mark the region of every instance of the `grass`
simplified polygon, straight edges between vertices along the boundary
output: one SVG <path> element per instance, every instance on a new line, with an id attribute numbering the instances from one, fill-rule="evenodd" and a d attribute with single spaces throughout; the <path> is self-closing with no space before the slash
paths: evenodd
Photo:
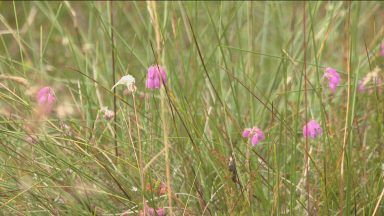
<path id="1" fill-rule="evenodd" d="M 382 85 L 369 85 L 366 92 L 358 92 L 359 81 L 376 67 L 382 68 L 379 75 L 383 80 L 384 59 L 379 53 L 384 33 L 383 22 L 384 4 L 380 2 L 73 2 L 0 2 L 0 76 L 0 215 L 136 215 L 147 205 L 153 208 L 164 208 L 168 215 L 384 215 L 384 173 L 384 102 Z M 38 112 L 35 94 L 42 86 L 52 86 L 57 97 L 52 114 L 43 116 Z M 145 88 L 147 68 L 156 63 L 166 68 L 168 79 L 165 89 L 151 90 Z M 267 138 L 254 147 L 241 136 L 243 128 L 261 127 Z M 122 86 L 110 91 L 115 81 L 128 73 L 136 78 L 137 92 L 126 95 Z M 315 139 L 304 139 L 302 126 L 311 119 L 317 120 L 323 128 L 323 135 Z M 336 68 L 341 76 L 341 82 L 335 93 L 331 93 L 323 74 L 326 67 Z M 116 111 L 116 117 L 110 121 L 103 119 L 103 106 Z M 163 183 L 166 191 L 160 191 Z"/>

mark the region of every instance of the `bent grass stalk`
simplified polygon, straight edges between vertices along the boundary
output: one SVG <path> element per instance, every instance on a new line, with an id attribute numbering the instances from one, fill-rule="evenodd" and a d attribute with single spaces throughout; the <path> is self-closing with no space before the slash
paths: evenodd
<path id="1" fill-rule="evenodd" d="M 145 204 L 146 206 L 145 193 L 145 189 L 146 191 L 145 184 L 145 173 L 143 165 L 144 163 L 143 158 L 141 137 L 140 133 L 139 120 L 137 113 L 136 100 L 135 94 L 136 93 L 132 92 L 132 96 L 133 102 L 134 112 L 136 123 L 137 133 L 138 139 L 139 157 L 139 162 L 138 160 L 139 165 L 140 175 L 140 179 L 142 191 L 141 190 L 142 194 L 143 209 L 144 215 L 146 215 L 146 211 Z"/>
<path id="2" fill-rule="evenodd" d="M 170 145 L 168 138 L 168 131 L 166 113 L 166 100 L 167 96 L 165 90 L 165 86 L 162 87 L 164 88 L 160 88 L 161 117 L 163 132 L 163 140 L 165 152 L 166 176 L 167 193 L 168 201 L 169 213 L 171 216 L 173 215 L 172 202 L 172 192 L 171 185 L 172 187 L 171 170 L 171 164 L 169 155 Z M 155 62 L 157 67 L 159 67 L 159 65 L 163 59 L 162 51 L 162 41 L 161 34 L 156 5 L 156 1 L 147 1 L 147 8 L 150 15 L 151 20 L 153 28 L 155 32 L 156 44 L 157 58 Z M 160 75 L 162 84 L 165 84 L 163 79 Z M 157 69 L 160 71 L 160 68 Z"/>
<path id="3" fill-rule="evenodd" d="M 350 78 L 351 80 L 350 73 L 350 64 L 351 62 L 350 55 L 348 55 L 346 64 L 347 68 L 347 101 L 346 105 L 345 122 L 344 129 L 343 142 L 341 155 L 340 174 L 339 198 L 339 215 L 343 215 L 344 203 L 344 167 L 347 141 L 349 130 L 348 132 L 349 124 L 350 102 L 351 96 L 350 98 L 351 93 Z M 345 53 L 347 53 L 351 52 L 351 46 L 350 48 L 351 38 L 347 36 L 347 40 L 345 40 L 345 46 L 346 48 Z M 347 20 L 346 26 L 347 30 L 346 32 L 350 31 L 350 15 L 351 5 L 349 5 L 348 22 Z"/>

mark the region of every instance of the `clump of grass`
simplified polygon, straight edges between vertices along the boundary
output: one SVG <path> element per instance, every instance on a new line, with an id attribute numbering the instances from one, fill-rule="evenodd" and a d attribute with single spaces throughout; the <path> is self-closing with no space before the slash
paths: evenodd
<path id="1" fill-rule="evenodd" d="M 137 2 L 2 2 L 0 16 L 0 157 L 2 165 L 0 172 L 0 212 L 7 215 L 131 215 L 144 214 L 191 215 L 384 215 L 383 202 L 384 121 L 383 80 L 383 21 L 379 16 L 384 13 L 383 3 L 376 2 Z M 150 66 L 166 68 L 167 81 L 158 89 L 146 89 L 147 70 Z M 49 112 L 41 112 L 42 105 L 38 90 L 49 85 L 56 99 L 49 106 Z M 118 79 L 128 74 L 134 76 L 136 89 L 112 88 Z M 243 137 L 243 129 L 254 124 L 263 134 L 252 140 L 256 133 Z M 316 122 L 303 128 L 311 119 Z"/>

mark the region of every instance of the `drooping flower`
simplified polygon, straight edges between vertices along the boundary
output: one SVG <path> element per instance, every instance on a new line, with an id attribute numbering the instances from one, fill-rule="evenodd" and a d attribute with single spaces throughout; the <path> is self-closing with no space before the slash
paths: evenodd
<path id="1" fill-rule="evenodd" d="M 252 128 L 247 128 L 243 130 L 242 136 L 245 138 L 250 138 L 251 142 L 253 146 L 257 145 L 259 142 L 265 139 L 265 136 L 261 129 L 257 128 L 259 127 L 254 127 Z"/>
<path id="2" fill-rule="evenodd" d="M 38 91 L 36 99 L 40 110 L 41 110 L 46 113 L 50 113 L 54 104 L 56 100 L 56 97 L 54 92 L 52 88 L 47 86 L 42 88 Z"/>
<path id="3" fill-rule="evenodd" d="M 336 70 L 337 69 L 335 69 L 328 67 L 325 72 L 324 75 L 328 80 L 329 87 L 333 93 L 334 92 L 335 92 L 337 86 L 339 85 L 340 81 L 340 76 Z"/>
<path id="4" fill-rule="evenodd" d="M 163 85 L 161 84 L 166 84 L 167 80 L 166 72 L 164 68 L 158 65 L 154 65 L 148 68 L 148 70 L 146 83 L 146 87 L 149 89 L 158 89 Z"/>
<path id="5" fill-rule="evenodd" d="M 118 85 L 126 85 L 127 88 L 129 92 L 134 93 L 136 90 L 135 82 L 135 78 L 131 75 L 126 75 L 124 76 L 116 83 L 115 84 L 112 88 L 111 90 L 112 90 Z"/>
<path id="6" fill-rule="evenodd" d="M 374 86 L 377 86 L 378 90 L 381 91 L 381 88 L 382 80 L 379 75 L 379 72 L 382 70 L 378 67 L 375 68 L 375 69 L 367 74 L 366 75 L 363 79 L 359 81 L 358 91 L 363 92 L 366 90 L 366 86 L 370 83 L 374 84 Z M 368 92 L 371 93 L 375 89 L 373 88 Z"/>
<path id="7" fill-rule="evenodd" d="M 303 126 L 303 136 L 305 137 L 309 137 L 313 139 L 314 139 L 322 134 L 322 129 L 320 125 L 314 120 L 310 120 L 307 124 Z"/>

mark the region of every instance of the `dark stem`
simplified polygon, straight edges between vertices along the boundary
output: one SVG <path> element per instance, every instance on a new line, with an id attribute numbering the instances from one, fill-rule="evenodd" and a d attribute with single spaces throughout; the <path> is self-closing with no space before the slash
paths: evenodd
<path id="1" fill-rule="evenodd" d="M 111 44 L 112 68 L 112 76 L 113 84 L 114 86 L 116 82 L 115 71 L 115 52 L 114 41 L 113 22 L 113 1 L 110 1 L 110 12 L 111 32 Z M 117 134 L 117 115 L 116 110 L 117 112 L 116 97 L 116 88 L 114 88 L 113 91 L 113 109 L 115 114 L 114 121 L 114 145 L 115 149 L 116 163 L 118 160 L 118 153 Z"/>

